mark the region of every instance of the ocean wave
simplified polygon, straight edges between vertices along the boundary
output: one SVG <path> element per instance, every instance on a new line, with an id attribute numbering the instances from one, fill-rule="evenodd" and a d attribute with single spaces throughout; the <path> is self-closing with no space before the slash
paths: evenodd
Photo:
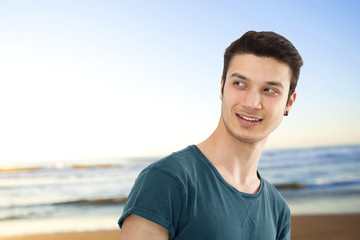
<path id="1" fill-rule="evenodd" d="M 0 221 L 4 221 L 15 220 L 24 219 L 24 216 L 20 215 L 8 215 L 10 216 L 0 217 Z"/>
<path id="2" fill-rule="evenodd" d="M 1 214 L 0 215 L 0 221 L 6 221 L 22 219 L 41 218 L 46 217 L 53 216 L 57 214 L 65 212 L 75 208 L 79 211 L 83 211 L 81 207 L 89 207 L 94 209 L 109 206 L 122 206 L 126 202 L 127 196 L 120 197 L 109 198 L 87 199 L 82 199 L 50 203 L 37 204 L 17 205 L 13 205 L 5 207 L 0 207 Z"/>
<path id="3" fill-rule="evenodd" d="M 14 167 L 12 168 L 0 168 L 0 173 L 5 172 L 16 172 L 33 171 L 37 171 L 43 169 L 40 167 Z"/>
<path id="4" fill-rule="evenodd" d="M 304 188 L 305 186 L 305 185 L 298 183 L 285 183 L 283 184 L 274 184 L 274 187 L 279 190 L 283 190 L 288 189 L 298 190 Z"/>
<path id="5" fill-rule="evenodd" d="M 360 179 L 342 179 L 340 180 L 329 180 L 331 181 L 325 180 L 319 180 L 314 183 L 306 184 L 306 187 L 309 188 L 329 187 L 338 186 L 355 185 L 356 185 L 360 184 Z"/>
<path id="6" fill-rule="evenodd" d="M 338 165 L 339 164 L 344 164 L 344 160 L 348 164 L 352 162 L 354 164 L 358 164 L 360 161 L 360 145 L 355 145 L 353 146 L 343 146 L 333 147 L 315 148 L 295 149 L 273 150 L 265 151 L 261 157 L 259 164 L 260 169 L 280 169 L 303 167 L 310 168 L 315 165 L 330 164 Z"/>
<path id="7" fill-rule="evenodd" d="M 88 199 L 81 199 L 65 201 L 60 202 L 46 203 L 29 204 L 17 205 L 13 205 L 5 207 L 0 207 L 0 209 L 13 208 L 11 209 L 18 208 L 35 208 L 39 207 L 56 206 L 86 206 L 84 205 L 93 206 L 101 206 L 117 204 L 123 204 L 127 201 L 127 196 L 121 196 L 123 197 L 108 198 Z"/>
<path id="8" fill-rule="evenodd" d="M 103 198 L 97 199 L 90 199 L 92 200 L 86 199 L 81 199 L 77 200 L 60 202 L 52 203 L 51 205 L 57 206 L 62 205 L 78 205 L 82 206 L 87 205 L 97 206 L 102 205 L 123 204 L 126 202 L 127 196 L 123 196 L 125 197 L 113 198 L 109 198 L 101 199 Z"/>
<path id="9" fill-rule="evenodd" d="M 45 166 L 29 167 L 18 167 L 4 168 L 0 168 L 0 173 L 15 172 L 32 172 L 44 170 L 54 170 L 73 169 L 92 169 L 111 168 L 121 168 L 125 166 L 121 164 L 73 164 L 75 165 L 66 166 L 60 165 L 62 166 L 55 166 L 49 167 Z"/>
<path id="10" fill-rule="evenodd" d="M 285 183 L 273 184 L 275 185 L 273 186 L 279 190 L 299 190 L 304 189 L 319 188 L 332 187 L 339 186 L 343 186 L 360 185 L 360 179 L 344 179 L 342 180 L 318 180 L 313 183 L 300 183 L 296 182 L 290 183 Z"/>

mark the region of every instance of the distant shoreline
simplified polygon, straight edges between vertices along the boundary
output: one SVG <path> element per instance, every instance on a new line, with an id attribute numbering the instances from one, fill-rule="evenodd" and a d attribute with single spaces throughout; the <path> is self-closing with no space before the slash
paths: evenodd
<path id="1" fill-rule="evenodd" d="M 338 215 L 316 215 L 294 216 L 292 218 L 291 240 L 311 240 L 340 239 L 355 240 L 360 239 L 360 214 L 340 214 Z M 7 237 L 0 237 L 0 240 L 61 240 L 59 239 L 76 240 L 87 239 L 87 240 L 110 239 L 119 239 L 121 232 L 120 230 L 110 230 L 108 231 L 90 231 L 84 232 L 62 233 L 31 235 Z"/>
<path id="2" fill-rule="evenodd" d="M 149 163 L 154 161 L 159 160 L 166 156 L 166 155 L 133 156 L 104 157 L 92 158 L 66 159 L 53 159 L 49 158 L 48 160 L 17 160 L 11 159 L 0 161 L 0 172 L 35 171 L 43 169 L 52 168 L 76 168 L 80 169 L 95 168 L 107 168 L 120 167 L 124 164 L 123 160 L 127 160 L 124 162 L 132 161 L 136 161 L 140 159 L 146 159 Z M 284 151 L 288 152 L 292 151 L 313 150 L 330 149 L 353 148 L 360 148 L 360 143 L 345 143 L 343 144 L 317 145 L 313 146 L 285 147 L 286 148 L 281 147 L 265 148 L 263 154 L 267 154 L 272 155 L 272 154 L 280 151 Z M 96 159 L 101 159 L 100 161 Z M 102 162 L 106 162 L 105 164 Z"/>
<path id="3" fill-rule="evenodd" d="M 45 164 L 37 166 L 20 165 L 6 171 L 0 171 L 0 194 L 1 198 L 0 237 L 13 236 L 17 234 L 41 234 L 57 232 L 108 230 L 116 229 L 117 221 L 123 210 L 124 203 L 139 173 L 155 160 L 150 158 L 122 159 L 116 161 L 104 161 L 100 159 L 85 163 L 76 162 Z M 305 215 L 336 214 L 360 214 L 360 177 L 358 173 L 360 168 L 360 146 L 358 147 L 350 147 L 319 149 L 295 150 L 264 152 L 259 169 L 260 174 L 277 188 L 289 206 L 293 216 Z M 92 219 L 97 219 L 96 223 Z"/>

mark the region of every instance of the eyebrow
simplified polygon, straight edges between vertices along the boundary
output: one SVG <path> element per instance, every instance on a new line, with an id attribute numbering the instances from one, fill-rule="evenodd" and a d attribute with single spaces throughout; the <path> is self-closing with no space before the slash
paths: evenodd
<path id="1" fill-rule="evenodd" d="M 279 87 L 284 89 L 284 87 L 282 83 L 278 81 L 267 81 L 265 84 L 267 85 Z M 234 73 L 230 75 L 232 76 L 230 77 L 234 77 L 245 80 L 249 80 L 250 79 L 238 73 Z"/>
<path id="2" fill-rule="evenodd" d="M 270 81 L 265 83 L 268 85 L 278 87 L 284 89 L 284 87 L 282 83 L 275 81 L 277 82 Z"/>
<path id="3" fill-rule="evenodd" d="M 231 77 L 235 77 L 245 80 L 250 80 L 248 78 L 238 73 L 235 73 L 231 74 Z"/>

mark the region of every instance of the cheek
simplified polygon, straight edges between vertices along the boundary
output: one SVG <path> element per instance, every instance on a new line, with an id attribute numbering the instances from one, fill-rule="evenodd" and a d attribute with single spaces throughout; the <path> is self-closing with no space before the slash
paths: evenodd
<path id="1" fill-rule="evenodd" d="M 237 105 L 243 101 L 244 95 L 241 91 L 237 91 L 233 89 L 229 89 L 229 87 L 222 96 L 223 101 L 226 101 L 228 105 L 234 106 Z"/>
<path id="2" fill-rule="evenodd" d="M 230 91 L 225 91 L 225 94 L 222 95 L 222 104 L 228 107 L 230 107 L 235 104 L 237 100 L 236 99 L 235 95 L 233 93 L 232 95 Z"/>
<path id="3" fill-rule="evenodd" d="M 229 114 L 229 111 L 230 113 L 232 107 L 231 106 L 230 101 L 229 103 L 229 99 L 227 99 L 227 98 L 223 96 L 222 100 L 221 109 L 222 113 L 225 114 Z"/>
<path id="4" fill-rule="evenodd" d="M 271 111 L 271 118 L 267 119 L 269 120 L 268 124 L 272 126 L 269 128 L 273 129 L 270 131 L 276 130 L 274 129 L 278 128 L 282 121 L 283 117 L 283 112 L 284 114 L 282 107 L 276 106 L 278 107 L 274 107 Z M 269 111 L 268 114 L 270 114 Z"/>
<path id="5" fill-rule="evenodd" d="M 236 106 L 236 100 L 227 93 L 225 93 L 222 97 L 221 109 L 221 113 L 223 117 L 227 119 L 230 118 L 231 118 L 231 116 L 235 110 L 234 109 Z"/>
<path id="6" fill-rule="evenodd" d="M 283 116 L 286 106 L 286 100 L 280 102 L 278 101 L 271 101 L 267 102 L 265 109 L 267 109 L 269 114 L 270 112 L 275 123 L 276 124 L 280 124 L 281 120 L 282 120 Z"/>
<path id="7" fill-rule="evenodd" d="M 269 106 L 273 108 L 273 111 L 278 112 L 284 113 L 282 112 L 285 110 L 287 101 L 287 97 L 283 96 L 280 98 L 271 98 L 267 99 L 267 106 Z"/>

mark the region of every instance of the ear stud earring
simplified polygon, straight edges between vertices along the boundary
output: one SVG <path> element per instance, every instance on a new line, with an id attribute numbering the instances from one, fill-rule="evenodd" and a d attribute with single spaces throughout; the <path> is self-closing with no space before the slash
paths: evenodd
<path id="1" fill-rule="evenodd" d="M 289 112 L 287 111 L 285 111 L 284 116 L 288 116 Z"/>

